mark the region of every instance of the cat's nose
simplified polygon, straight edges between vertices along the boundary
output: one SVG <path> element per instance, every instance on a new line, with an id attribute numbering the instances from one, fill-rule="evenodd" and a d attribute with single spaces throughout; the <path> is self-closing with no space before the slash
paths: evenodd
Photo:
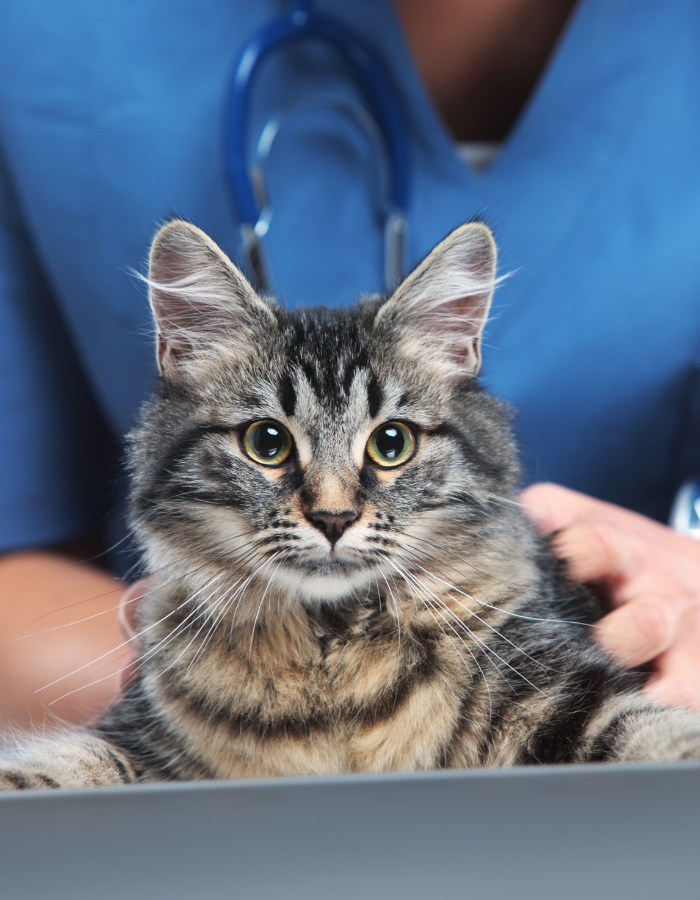
<path id="1" fill-rule="evenodd" d="M 322 531 L 331 544 L 335 544 L 350 524 L 358 519 L 358 514 L 354 511 L 348 510 L 337 513 L 333 513 L 324 511 L 312 511 L 307 514 L 307 517 L 315 527 Z"/>

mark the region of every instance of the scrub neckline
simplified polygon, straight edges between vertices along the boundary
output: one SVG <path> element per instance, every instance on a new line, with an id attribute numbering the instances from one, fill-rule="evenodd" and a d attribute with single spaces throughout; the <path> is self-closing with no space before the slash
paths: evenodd
<path id="1" fill-rule="evenodd" d="M 574 7 L 529 97 L 509 131 L 498 143 L 499 151 L 490 164 L 481 169 L 476 169 L 468 164 L 460 152 L 460 143 L 455 139 L 429 93 L 417 66 L 397 12 L 391 0 L 386 0 L 398 39 L 395 44 L 402 78 L 408 82 L 405 87 L 408 114 L 415 119 L 414 133 L 427 143 L 426 149 L 458 168 L 462 174 L 467 173 L 471 178 L 482 181 L 496 177 L 500 169 L 509 164 L 512 156 L 517 159 L 521 132 L 530 126 L 531 122 L 545 116 L 550 95 L 557 92 L 560 70 L 578 44 L 582 24 L 588 9 L 594 5 L 592 0 L 580 0 Z M 475 141 L 466 143 L 488 143 Z"/>

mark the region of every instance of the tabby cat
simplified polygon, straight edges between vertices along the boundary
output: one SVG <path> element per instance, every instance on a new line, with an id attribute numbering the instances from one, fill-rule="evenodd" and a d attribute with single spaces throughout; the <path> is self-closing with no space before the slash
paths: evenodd
<path id="1" fill-rule="evenodd" d="M 519 475 L 507 408 L 483 392 L 478 380 L 480 339 L 495 282 L 495 246 L 483 224 L 466 224 L 447 237 L 390 296 L 365 299 L 349 311 L 320 308 L 291 312 L 258 295 L 216 245 L 200 230 L 181 220 L 162 227 L 152 246 L 149 281 L 162 383 L 131 439 L 131 519 L 153 578 L 140 610 L 141 676 L 91 730 L 75 730 L 20 746 L 0 767 L 0 782 L 5 789 L 115 784 L 121 782 L 418 770 L 568 762 L 700 759 L 700 720 L 683 711 L 653 707 L 640 695 L 644 673 L 619 669 L 592 641 L 590 627 L 602 613 L 592 592 L 570 583 L 514 502 Z"/>

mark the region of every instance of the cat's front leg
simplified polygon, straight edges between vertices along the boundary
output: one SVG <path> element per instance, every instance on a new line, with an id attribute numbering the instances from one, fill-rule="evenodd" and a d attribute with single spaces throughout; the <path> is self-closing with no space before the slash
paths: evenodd
<path id="1" fill-rule="evenodd" d="M 584 761 L 665 762 L 687 760 L 700 760 L 700 717 L 686 710 L 643 705 L 641 699 L 618 698 L 617 702 L 610 702 L 592 723 L 589 732 Z"/>
<path id="2" fill-rule="evenodd" d="M 66 731 L 49 738 L 28 738 L 11 749 L 0 754 L 0 791 L 67 787 L 74 788 L 122 784 L 137 780 L 137 776 L 129 762 L 122 753 L 105 741 L 86 731 Z"/>

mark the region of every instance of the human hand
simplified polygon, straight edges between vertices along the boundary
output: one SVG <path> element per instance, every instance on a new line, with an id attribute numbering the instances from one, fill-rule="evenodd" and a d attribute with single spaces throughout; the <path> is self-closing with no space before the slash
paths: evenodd
<path id="1" fill-rule="evenodd" d="M 64 553 L 50 550 L 34 550 L 7 554 L 0 558 L 0 683 L 0 744 L 3 730 L 17 728 L 30 730 L 45 719 L 78 725 L 89 724 L 112 701 L 120 667 L 118 646 L 121 641 L 114 600 L 124 590 L 121 584 L 104 571 Z"/>
<path id="2" fill-rule="evenodd" d="M 150 578 L 145 578 L 138 581 L 125 590 L 120 600 L 118 617 L 120 626 L 128 648 L 128 658 L 118 677 L 118 688 L 120 693 L 138 680 L 139 674 L 138 664 L 141 652 L 139 638 L 139 632 L 138 613 L 141 600 L 149 590 Z"/>
<path id="3" fill-rule="evenodd" d="M 630 667 L 651 661 L 654 673 L 644 691 L 651 701 L 666 705 L 680 705 L 700 713 L 700 543 L 638 514 L 553 484 L 537 484 L 526 489 L 520 496 L 526 513 L 543 534 L 558 531 L 551 544 L 555 554 L 566 560 L 569 575 L 574 581 L 596 583 L 605 591 L 613 610 L 597 624 L 597 641 L 623 666 Z"/>

